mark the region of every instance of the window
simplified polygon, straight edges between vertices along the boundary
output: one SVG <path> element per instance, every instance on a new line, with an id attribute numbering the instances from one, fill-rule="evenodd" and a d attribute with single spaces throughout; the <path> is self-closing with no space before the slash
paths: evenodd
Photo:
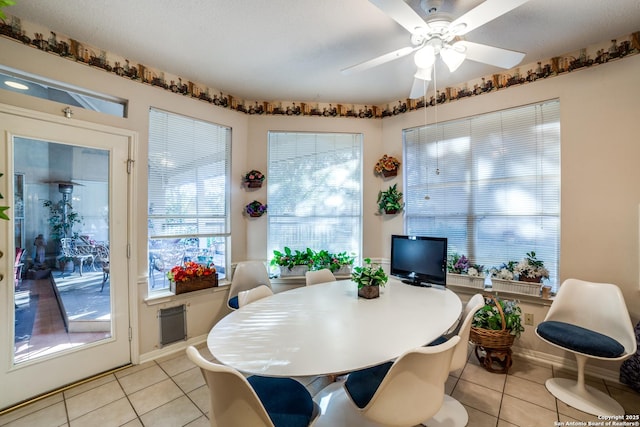
<path id="1" fill-rule="evenodd" d="M 231 142 L 231 129 L 226 127 L 151 108 L 150 115 L 148 173 L 149 282 L 152 289 L 166 289 L 168 285 L 166 274 L 172 267 L 189 260 L 208 264 L 213 262 L 217 268 L 219 278 L 224 278 L 228 263 L 227 250 L 230 237 L 229 214 L 229 189 Z"/>
<path id="2" fill-rule="evenodd" d="M 560 137 L 559 100 L 541 103 L 429 126 L 404 130 L 405 188 L 405 231 L 409 234 L 449 237 L 449 253 L 465 254 L 473 262 L 489 268 L 511 261 L 520 261 L 527 252 L 535 251 L 537 258 L 543 260 L 550 273 L 550 283 L 556 285 L 558 278 L 560 231 Z"/>
<path id="3" fill-rule="evenodd" d="M 272 256 L 274 250 L 282 250 L 285 246 L 300 250 L 308 248 L 338 253 L 344 251 L 361 256 L 362 214 L 362 170 L 361 166 L 362 134 L 269 132 L 268 195 L 268 257 Z"/>

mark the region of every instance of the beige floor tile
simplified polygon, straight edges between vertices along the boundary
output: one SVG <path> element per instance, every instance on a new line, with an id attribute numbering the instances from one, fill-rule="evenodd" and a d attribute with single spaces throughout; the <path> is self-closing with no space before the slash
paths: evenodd
<path id="1" fill-rule="evenodd" d="M 172 377 L 172 378 L 185 394 L 201 386 L 205 385 L 205 381 L 201 371 L 199 367 L 194 367 L 186 371 L 180 373 Z"/>
<path id="2" fill-rule="evenodd" d="M 501 419 L 499 419 L 497 425 L 497 427 L 520 427 L 519 425 L 513 424 Z"/>
<path id="3" fill-rule="evenodd" d="M 67 422 L 67 415 L 66 415 L 64 402 L 59 402 L 36 411 L 29 413 L 6 424 L 3 424 L 3 427 L 56 427 L 62 425 Z"/>
<path id="4" fill-rule="evenodd" d="M 484 386 L 493 390 L 501 392 L 503 391 L 506 378 L 506 374 L 502 374 L 489 372 L 485 369 L 477 364 L 473 363 L 467 363 L 460 378 L 467 381 Z"/>
<path id="5" fill-rule="evenodd" d="M 566 425 L 568 422 L 572 422 L 576 425 L 581 425 L 575 423 L 586 423 L 591 422 L 595 423 L 602 422 L 602 420 L 599 420 L 597 416 L 585 413 L 575 410 L 575 416 L 568 416 L 561 413 L 559 416 L 560 422 L 562 422 Z"/>
<path id="6" fill-rule="evenodd" d="M 116 380 L 115 375 L 111 374 L 106 376 L 81 384 L 64 391 L 65 398 L 69 398 L 82 393 L 89 390 L 105 384 Z"/>
<path id="7" fill-rule="evenodd" d="M 186 427 L 209 427 L 211 426 L 210 421 L 205 415 L 202 416 L 186 425 Z"/>
<path id="8" fill-rule="evenodd" d="M 135 418 L 135 419 L 121 426 L 124 427 L 143 427 L 143 425 L 139 418 Z"/>
<path id="9" fill-rule="evenodd" d="M 203 414 L 185 395 L 178 398 L 149 412 L 140 417 L 143 425 L 148 426 L 160 427 L 167 426 L 165 427 L 183 426 L 201 417 Z"/>
<path id="10" fill-rule="evenodd" d="M 73 420 L 85 414 L 124 397 L 126 397 L 118 382 L 112 381 L 66 399 L 66 403 L 69 420 Z"/>
<path id="11" fill-rule="evenodd" d="M 546 380 L 553 377 L 553 371 L 551 366 L 542 366 L 532 363 L 525 359 L 521 358 L 514 358 L 513 364 L 508 373 L 511 376 L 523 378 L 540 384 L 544 384 Z"/>
<path id="12" fill-rule="evenodd" d="M 450 375 L 447 379 L 446 383 L 445 384 L 445 393 L 449 395 L 451 395 L 459 379 L 459 378 Z"/>
<path id="13" fill-rule="evenodd" d="M 512 376 L 508 376 L 505 387 L 505 394 L 546 408 L 555 412 L 556 408 L 555 397 L 549 393 L 545 386 L 536 382 L 521 378 Z"/>
<path id="14" fill-rule="evenodd" d="M 138 371 L 118 379 L 125 393 L 130 394 L 167 379 L 169 378 L 165 372 L 157 365 L 153 364 L 143 370 Z"/>
<path id="15" fill-rule="evenodd" d="M 185 371 L 191 369 L 196 366 L 188 357 L 185 352 L 181 352 L 181 353 L 172 358 L 158 363 L 163 370 L 170 376 L 173 376 Z"/>
<path id="16" fill-rule="evenodd" d="M 155 361 L 150 361 L 139 365 L 134 365 L 122 370 L 115 372 L 115 376 L 119 379 L 124 377 L 157 365 Z"/>
<path id="17" fill-rule="evenodd" d="M 625 410 L 626 414 L 631 415 L 640 415 L 640 393 L 638 393 L 629 388 L 629 392 L 618 388 L 609 387 L 610 395 L 617 401 L 622 405 Z"/>
<path id="18" fill-rule="evenodd" d="M 173 400 L 179 397 L 183 394 L 179 387 L 170 379 L 165 380 L 157 383 L 129 395 L 129 398 L 134 408 L 138 414 L 140 416 Z"/>
<path id="19" fill-rule="evenodd" d="M 558 419 L 556 411 L 547 409 L 531 403 L 523 401 L 508 395 L 504 395 L 501 406 L 499 418 L 503 420 L 518 426 L 535 427 L 548 427 L 553 426 Z"/>
<path id="20" fill-rule="evenodd" d="M 127 398 L 124 397 L 116 401 L 101 407 L 82 416 L 70 421 L 70 427 L 98 426 L 103 427 L 107 427 L 112 426 L 117 427 L 129 422 L 137 419 L 137 416 Z"/>
<path id="21" fill-rule="evenodd" d="M 210 397 L 209 390 L 207 386 L 203 386 L 189 393 L 188 392 L 188 397 L 193 401 L 204 414 L 208 414 L 210 410 Z"/>
<path id="22" fill-rule="evenodd" d="M 498 419 L 496 417 L 468 406 L 465 407 L 468 413 L 469 419 L 467 427 L 495 427 Z"/>
<path id="23" fill-rule="evenodd" d="M 464 405 L 474 408 L 494 416 L 498 416 L 499 412 L 502 393 L 496 391 L 486 387 L 461 379 L 460 379 L 451 396 L 456 399 Z"/>
<path id="24" fill-rule="evenodd" d="M 53 405 L 57 403 L 63 402 L 63 393 L 57 393 L 53 395 L 48 397 L 34 402 L 0 416 L 0 426 L 4 426 L 10 422 L 26 416 L 30 414 L 38 411 Z"/>

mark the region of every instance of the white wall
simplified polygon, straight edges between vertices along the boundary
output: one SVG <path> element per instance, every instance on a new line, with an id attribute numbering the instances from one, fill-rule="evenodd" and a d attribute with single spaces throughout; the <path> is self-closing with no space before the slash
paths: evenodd
<path id="1" fill-rule="evenodd" d="M 637 72 L 640 68 L 640 55 L 520 86 L 438 106 L 439 122 L 559 97 L 561 103 L 562 165 L 561 278 L 576 277 L 588 280 L 617 283 L 623 290 L 634 324 L 640 319 L 639 246 L 640 169 L 636 166 L 640 153 L 636 130 L 639 113 L 640 86 L 637 82 Z M 204 336 L 218 317 L 226 314 L 224 289 L 178 297 L 158 305 L 147 305 L 146 206 L 148 111 L 151 106 L 232 127 L 232 260 L 267 259 L 265 219 L 249 220 L 242 216 L 243 206 L 257 196 L 266 200 L 266 188 L 248 194 L 241 186 L 241 175 L 252 168 L 266 171 L 268 130 L 360 132 L 364 134 L 364 205 L 363 255 L 375 258 L 389 258 L 389 234 L 403 232 L 402 216 L 377 216 L 375 202 L 378 190 L 396 182 L 402 187 L 402 175 L 389 182 L 373 175 L 373 165 L 383 153 L 400 157 L 402 153 L 401 130 L 425 123 L 425 109 L 380 120 L 307 117 L 249 116 L 126 79 L 4 39 L 0 37 L 0 63 L 22 70 L 129 100 L 129 118 L 118 118 L 76 108 L 73 118 L 137 131 L 140 143 L 136 156 L 135 177 L 136 200 L 134 224 L 137 249 L 132 260 L 137 276 L 139 353 L 145 357 L 158 350 L 158 323 L 156 317 L 158 308 L 184 302 L 188 304 L 189 337 Z M 62 114 L 60 104 L 0 90 L 0 102 L 58 115 Z M 530 326 L 518 345 L 525 351 L 559 353 L 539 342 Z M 539 306 L 524 306 L 541 322 L 546 310 Z M 433 123 L 435 108 L 427 108 L 427 122 Z M 593 310 L 607 309 L 594 302 Z"/>

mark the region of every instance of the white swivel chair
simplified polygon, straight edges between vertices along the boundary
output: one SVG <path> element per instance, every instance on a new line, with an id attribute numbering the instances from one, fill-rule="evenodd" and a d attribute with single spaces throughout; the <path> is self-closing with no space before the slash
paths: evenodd
<path id="1" fill-rule="evenodd" d="M 465 365 L 468 358 L 470 329 L 472 324 L 475 313 L 485 305 L 485 301 L 482 294 L 474 294 L 467 303 L 464 310 L 461 321 L 458 325 L 456 334 L 460 339 L 454 350 L 450 368 L 450 372 L 462 369 Z M 467 411 L 461 403 L 449 395 L 445 395 L 443 405 L 436 415 L 424 424 L 430 427 L 443 427 L 466 426 L 469 419 Z"/>
<path id="2" fill-rule="evenodd" d="M 318 393 L 314 399 L 320 405 L 322 413 L 315 423 L 313 427 L 354 426 L 364 427 L 381 426 L 415 426 L 434 416 L 441 408 L 445 395 L 444 391 L 454 350 L 460 339 L 456 336 L 441 345 L 421 347 L 408 351 L 392 362 L 350 373 L 346 381 L 333 383 Z"/>
<path id="3" fill-rule="evenodd" d="M 264 285 L 260 285 L 256 287 L 239 293 L 238 294 L 238 304 L 240 308 L 257 300 L 273 295 L 273 291 L 268 286 Z"/>
<path id="4" fill-rule="evenodd" d="M 589 282 L 576 279 L 567 279 L 561 286 L 544 320 L 536 327 L 536 333 L 543 341 L 574 354 L 577 360 L 577 380 L 562 378 L 550 378 L 545 383 L 547 390 L 558 399 L 579 410 L 596 415 L 620 415 L 625 413 L 623 407 L 606 393 L 585 384 L 584 372 L 587 359 L 620 361 L 632 356 L 638 348 L 633 328 L 624 298 L 619 288 L 613 284 Z"/>
<path id="5" fill-rule="evenodd" d="M 213 363 L 203 358 L 195 347 L 189 346 L 186 351 L 190 360 L 200 368 L 210 392 L 210 423 L 212 427 L 278 427 L 282 426 L 293 427 L 306 427 L 313 421 L 319 411 L 307 389 L 301 383 L 289 378 L 276 378 L 257 376 L 246 378 L 233 368 Z"/>
<path id="6" fill-rule="evenodd" d="M 251 289 L 261 285 L 264 285 L 271 288 L 271 284 L 269 278 L 267 270 L 263 262 L 259 261 L 244 261 L 238 263 L 235 269 L 229 291 L 228 301 L 227 304 L 230 309 L 235 310 L 239 308 L 238 299 L 238 294 L 243 291 Z"/>
<path id="7" fill-rule="evenodd" d="M 306 286 L 308 286 L 316 284 L 329 282 L 336 281 L 334 274 L 327 268 L 313 271 L 307 271 L 305 274 Z"/>

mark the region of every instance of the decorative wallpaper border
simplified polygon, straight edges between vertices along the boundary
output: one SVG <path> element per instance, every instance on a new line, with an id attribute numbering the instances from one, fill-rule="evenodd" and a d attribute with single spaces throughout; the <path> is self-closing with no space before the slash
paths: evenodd
<path id="1" fill-rule="evenodd" d="M 61 36 L 52 31 L 46 40 L 43 33 L 35 32 L 32 38 L 28 37 L 20 18 L 10 15 L 10 23 L 0 22 L 0 35 L 46 52 L 145 84 L 158 87 L 182 96 L 188 96 L 219 107 L 226 108 L 252 115 L 271 115 L 370 118 L 382 118 L 401 114 L 410 111 L 487 93 L 529 83 L 605 63 L 640 53 L 640 31 L 635 32 L 623 39 L 611 40 L 609 44 L 594 46 L 543 61 L 518 67 L 503 73 L 486 76 L 458 87 L 448 87 L 427 98 L 397 100 L 397 103 L 380 106 L 329 104 L 283 101 L 275 102 L 243 100 L 222 92 L 191 81 L 183 82 L 182 78 L 139 64 L 135 64 L 126 59 L 67 37 Z M 528 69 L 524 75 L 519 69 Z"/>

